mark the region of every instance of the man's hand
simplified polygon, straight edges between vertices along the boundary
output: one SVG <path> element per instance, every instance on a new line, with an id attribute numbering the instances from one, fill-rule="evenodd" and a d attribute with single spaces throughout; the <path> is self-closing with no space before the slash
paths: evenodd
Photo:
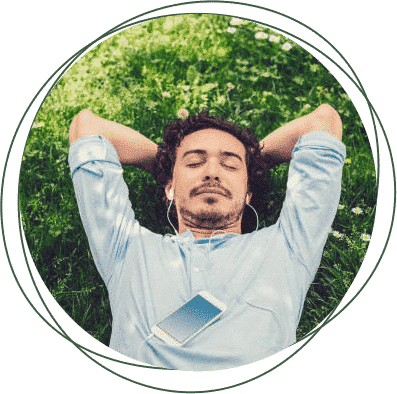
<path id="1" fill-rule="evenodd" d="M 315 131 L 321 131 L 332 135 L 341 141 L 342 137 L 342 122 L 337 111 L 327 104 L 322 104 L 313 112 L 300 118 L 294 120 L 274 131 L 261 141 L 260 143 L 265 160 L 268 164 L 269 168 L 277 164 L 290 161 L 293 148 L 301 135 Z"/>
<path id="2" fill-rule="evenodd" d="M 80 112 L 73 120 L 70 127 L 69 138 L 71 144 L 81 137 L 92 135 L 100 135 L 109 140 L 115 148 L 118 154 L 121 165 L 131 164 L 153 173 L 154 169 L 156 153 L 157 153 L 157 145 L 141 134 L 132 129 L 112 121 L 105 120 L 95 115 L 89 110 L 85 109 Z"/>

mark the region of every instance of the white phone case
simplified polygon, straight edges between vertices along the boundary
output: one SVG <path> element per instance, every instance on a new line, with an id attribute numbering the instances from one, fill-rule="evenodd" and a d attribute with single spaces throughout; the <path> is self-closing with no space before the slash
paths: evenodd
<path id="1" fill-rule="evenodd" d="M 195 296 L 188 300 L 168 316 L 162 321 L 167 319 L 174 313 L 195 297 L 199 295 L 213 305 L 222 311 L 193 334 L 186 339 L 182 342 L 180 342 L 174 338 L 164 330 L 157 325 L 152 328 L 152 333 L 169 345 L 178 346 L 182 346 L 198 334 L 208 326 L 218 319 L 225 312 L 227 308 L 225 304 L 218 300 L 207 292 L 202 291 Z"/>

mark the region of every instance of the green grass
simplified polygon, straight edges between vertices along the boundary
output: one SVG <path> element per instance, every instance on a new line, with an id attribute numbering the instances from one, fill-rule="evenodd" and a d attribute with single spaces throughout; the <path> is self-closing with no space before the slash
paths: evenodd
<path id="1" fill-rule="evenodd" d="M 98 115 L 134 128 L 155 142 L 161 142 L 161 129 L 183 109 L 192 114 L 209 107 L 211 114 L 227 118 L 243 126 L 249 126 L 260 140 L 273 130 L 298 117 L 310 112 L 322 103 L 327 103 L 340 111 L 348 160 L 344 167 L 341 201 L 345 208 L 339 209 L 332 227 L 341 234 L 330 234 L 319 270 L 309 291 L 297 333 L 298 339 L 311 330 L 336 307 L 346 292 L 360 267 L 369 244 L 359 237 L 372 233 L 376 202 L 376 183 L 374 163 L 366 132 L 352 102 L 334 77 L 310 54 L 291 41 L 269 30 L 251 23 L 230 26 L 231 18 L 211 15 L 187 15 L 159 19 L 133 27 L 103 42 L 87 54 L 68 71 L 52 91 L 40 110 L 27 140 L 20 176 L 20 203 L 24 230 L 32 257 L 42 278 L 59 304 L 78 324 L 101 342 L 109 344 L 111 329 L 111 317 L 107 291 L 95 267 L 79 215 L 67 160 L 69 147 L 68 132 L 71 121 L 82 109 L 88 108 Z M 164 210 L 152 198 L 149 202 L 145 196 L 157 193 L 153 177 L 140 169 L 124 166 L 124 175 L 136 215 L 141 224 L 154 232 L 171 233 Z M 277 220 L 285 194 L 288 165 L 284 164 L 271 170 L 267 200 L 259 213 L 261 226 L 273 224 Z M 261 31 L 269 35 L 264 39 L 256 39 L 255 34 Z M 286 42 L 292 45 L 289 51 L 281 49 Z M 364 212 L 356 214 L 351 211 L 357 206 Z M 270 41 L 272 34 L 280 38 L 278 42 Z M 237 29 L 234 33 L 227 32 L 228 26 Z"/>

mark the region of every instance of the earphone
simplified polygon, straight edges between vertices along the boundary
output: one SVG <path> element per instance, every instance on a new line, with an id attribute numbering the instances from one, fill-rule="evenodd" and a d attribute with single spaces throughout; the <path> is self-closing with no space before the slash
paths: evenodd
<path id="1" fill-rule="evenodd" d="M 168 199 L 169 197 L 170 203 L 167 212 L 167 218 L 169 222 L 173 228 L 175 232 L 175 233 L 179 238 L 179 235 L 176 229 L 171 222 L 169 217 L 169 213 L 173 200 L 173 190 L 171 187 L 169 194 Z M 259 220 L 258 215 L 255 209 L 250 205 L 249 204 L 249 197 L 247 193 L 246 199 L 246 203 L 254 212 L 256 216 L 257 220 L 257 224 L 255 232 L 256 230 L 257 232 L 259 224 Z M 211 234 L 210 241 L 212 236 Z"/>
<path id="2" fill-rule="evenodd" d="M 167 217 L 168 221 L 171 225 L 174 230 L 177 237 L 176 238 L 177 243 L 180 236 L 176 229 L 172 223 L 169 216 L 169 212 L 173 202 L 173 189 L 171 188 L 169 192 L 168 197 L 170 201 L 167 212 Z M 226 231 L 224 230 L 215 230 L 211 235 L 208 242 L 207 246 L 207 250 L 208 258 L 210 264 L 212 263 L 211 258 L 211 243 L 212 237 L 215 233 L 220 231 L 226 233 Z M 256 216 L 257 220 L 256 232 L 258 230 L 259 222 L 258 215 L 256 211 L 253 207 L 249 205 L 249 198 L 248 194 L 247 194 L 245 202 L 253 210 Z M 188 267 L 188 276 L 190 284 L 190 293 L 192 290 L 192 285 L 191 268 L 191 264 L 189 264 Z M 242 298 L 239 294 L 235 293 L 233 289 L 230 289 L 233 293 L 237 295 L 238 298 Z M 207 288 L 207 279 L 205 275 L 204 278 L 205 285 Z M 149 335 L 149 337 L 145 340 L 144 344 L 149 338 L 153 335 Z"/>
<path id="3" fill-rule="evenodd" d="M 176 229 L 173 225 L 169 217 L 169 213 L 173 200 L 173 189 L 171 189 L 169 193 L 168 199 L 169 197 L 170 202 L 169 206 L 167 210 L 167 217 L 168 221 L 171 225 L 175 232 L 175 233 L 179 239 L 179 234 Z"/>

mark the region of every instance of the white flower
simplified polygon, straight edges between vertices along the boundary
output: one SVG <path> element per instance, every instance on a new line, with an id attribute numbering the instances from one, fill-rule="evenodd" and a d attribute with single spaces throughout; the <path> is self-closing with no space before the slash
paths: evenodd
<path id="1" fill-rule="evenodd" d="M 177 114 L 178 118 L 179 118 L 183 119 L 188 117 L 189 113 L 186 109 L 181 109 L 179 110 L 178 110 Z"/>
<path id="2" fill-rule="evenodd" d="M 231 21 L 230 22 L 231 25 L 239 25 L 244 22 L 243 21 L 242 19 L 233 17 Z"/>
<path id="3" fill-rule="evenodd" d="M 358 208 L 360 207 L 356 207 L 352 209 L 352 212 L 358 215 L 363 213 L 362 209 Z"/>
<path id="4" fill-rule="evenodd" d="M 277 42 L 276 43 L 280 41 L 280 37 L 278 36 L 271 35 L 269 39 L 269 41 L 273 42 Z"/>
<path id="5" fill-rule="evenodd" d="M 237 30 L 235 28 L 229 27 L 227 28 L 227 32 L 232 33 L 233 33 Z"/>
<path id="6" fill-rule="evenodd" d="M 229 83 L 231 82 L 227 83 L 228 90 L 230 90 L 234 88 L 235 86 L 231 83 Z"/>
<path id="7" fill-rule="evenodd" d="M 332 234 L 337 238 L 341 238 L 342 236 L 342 234 L 341 233 L 337 231 L 333 231 Z"/>
<path id="8" fill-rule="evenodd" d="M 364 241 L 368 242 L 368 240 L 369 242 L 371 238 L 369 234 L 362 234 L 360 238 Z"/>
<path id="9" fill-rule="evenodd" d="M 285 43 L 282 47 L 283 50 L 288 51 L 292 48 L 292 45 L 289 43 Z"/>
<path id="10" fill-rule="evenodd" d="M 255 38 L 258 39 L 265 39 L 269 36 L 265 33 L 263 32 L 259 32 L 255 34 Z"/>
<path id="11" fill-rule="evenodd" d="M 163 92 L 162 95 L 163 98 L 170 98 L 171 96 L 172 95 L 168 92 Z"/>

